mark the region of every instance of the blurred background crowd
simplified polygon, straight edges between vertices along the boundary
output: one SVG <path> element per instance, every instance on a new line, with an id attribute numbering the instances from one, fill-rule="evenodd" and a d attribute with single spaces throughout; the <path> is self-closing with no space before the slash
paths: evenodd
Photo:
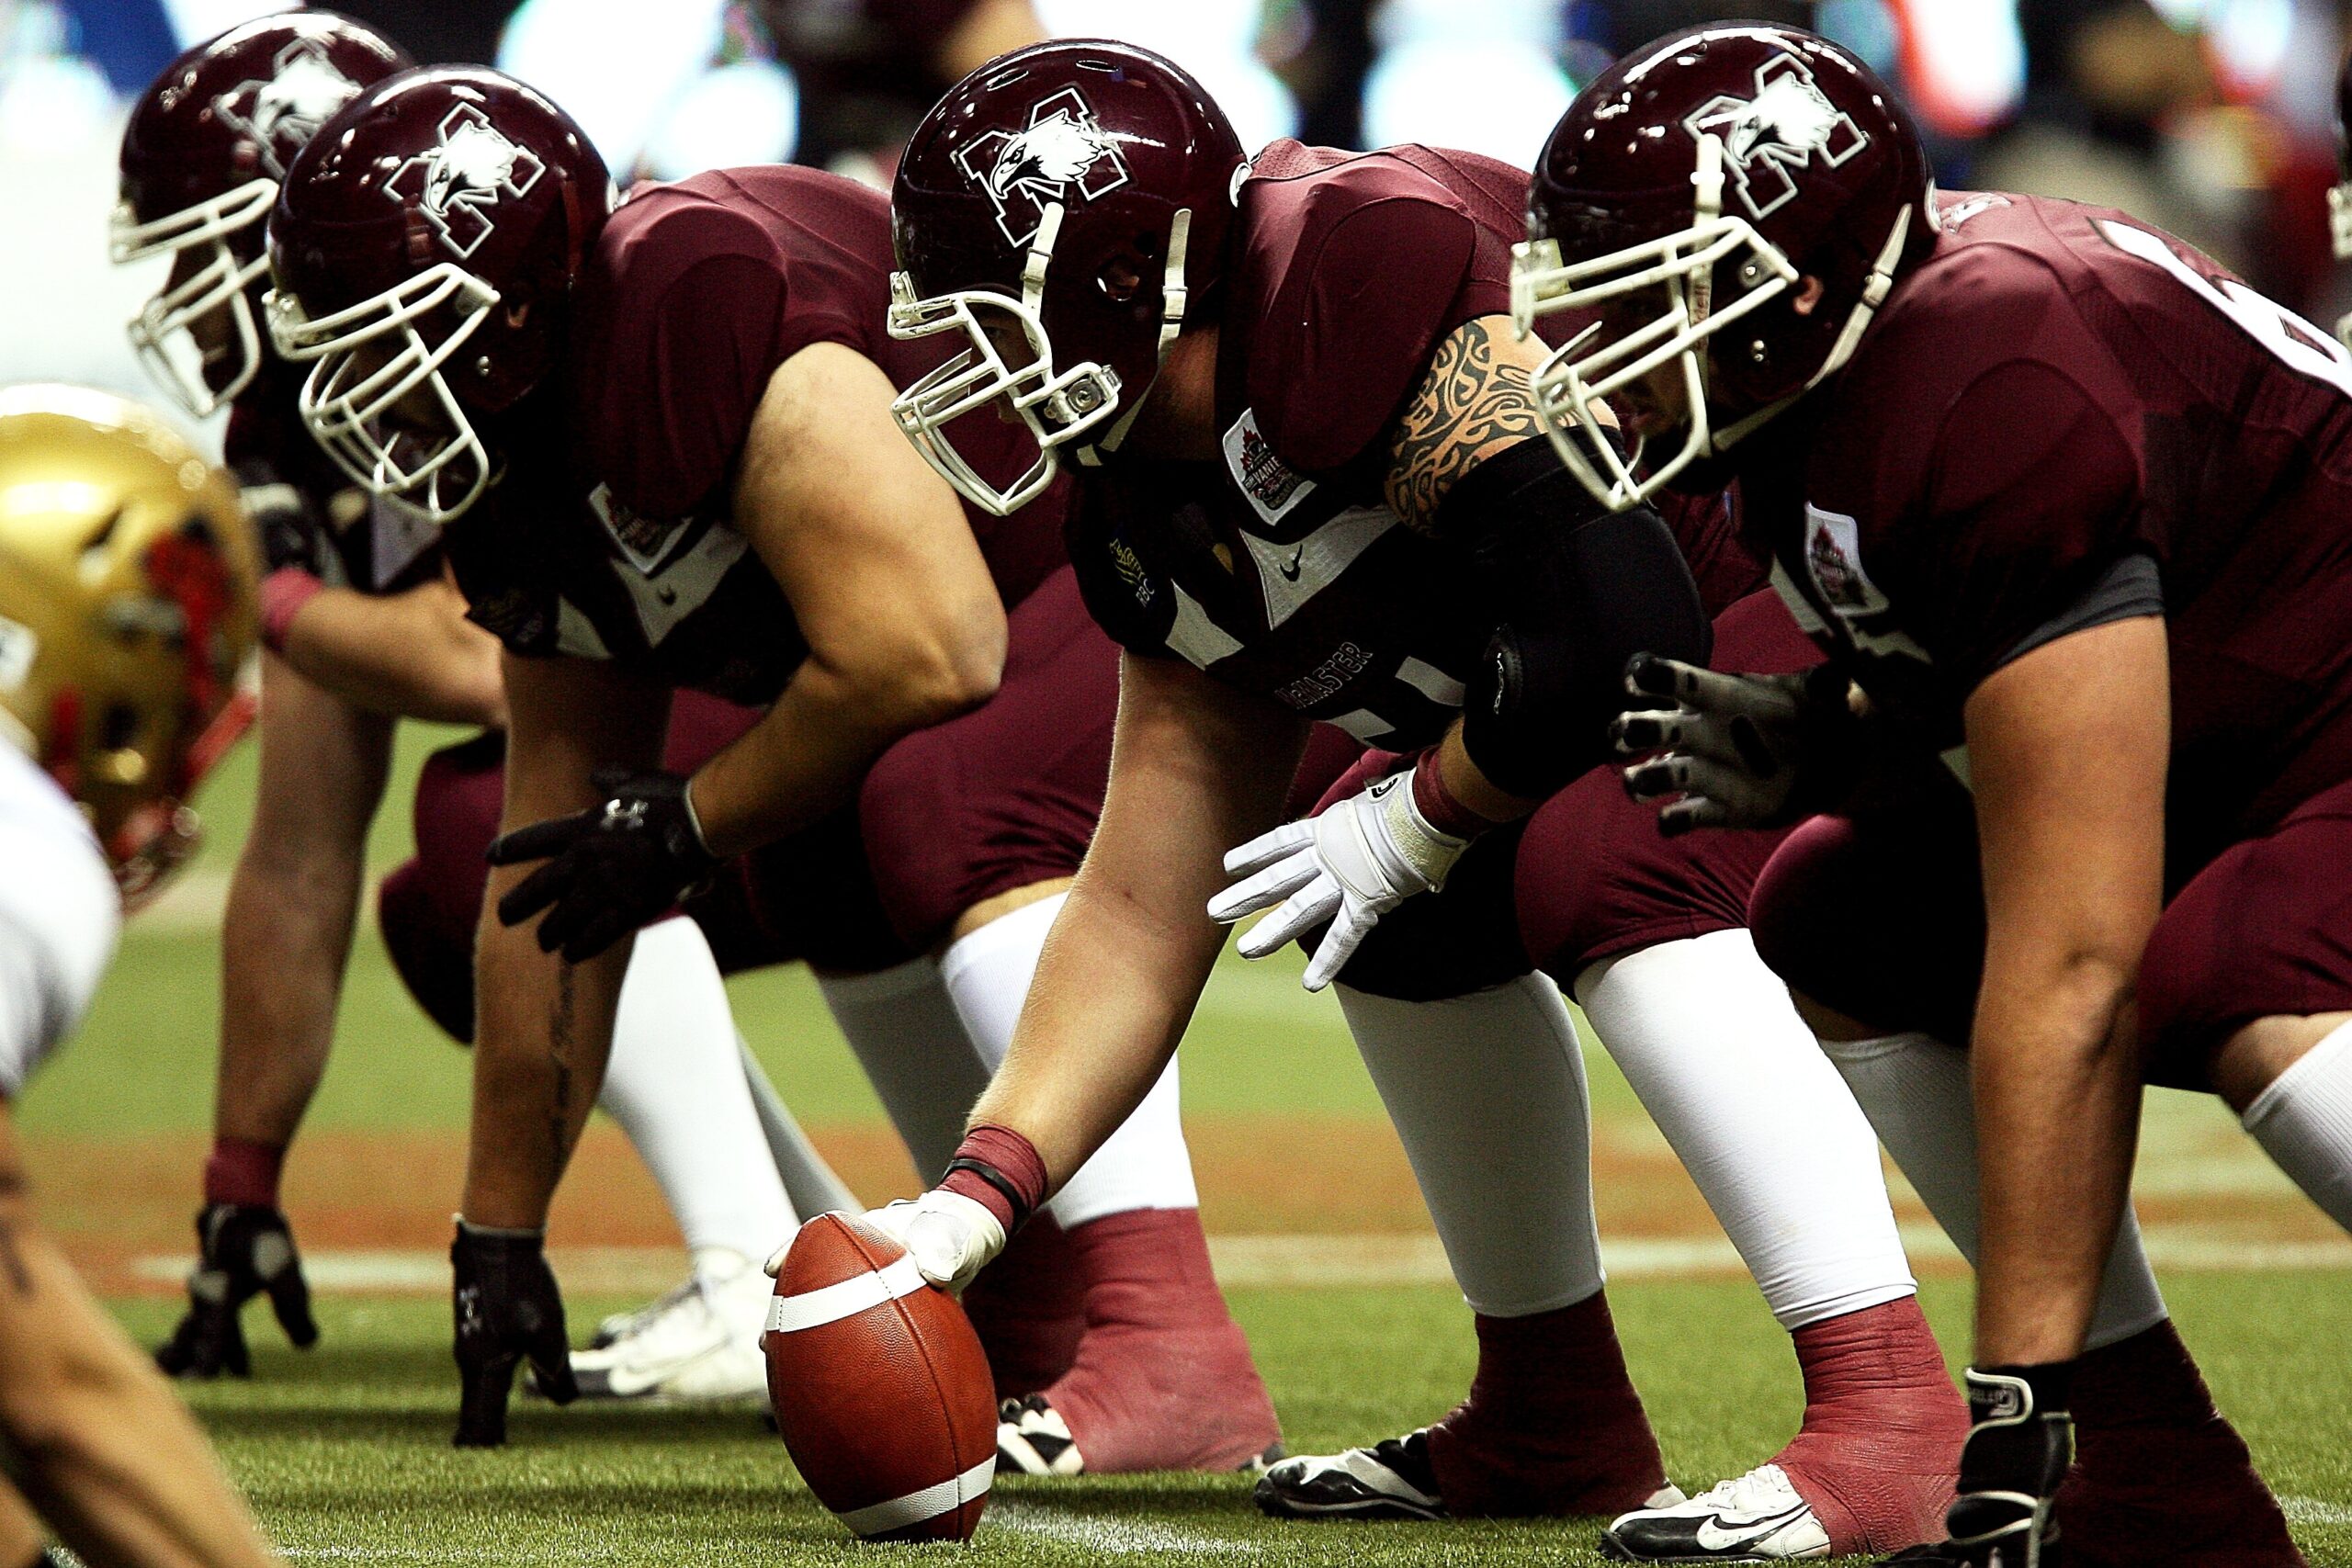
<path id="1" fill-rule="evenodd" d="M 887 183 L 896 144 L 944 85 L 1000 50 L 1047 34 L 1112 35 L 1160 50 L 1203 79 L 1252 145 L 1284 135 L 1341 147 L 1415 141 L 1468 148 L 1523 164 L 1575 91 L 1617 53 L 1667 29 L 1717 17 L 1760 17 L 1813 27 L 1857 50 L 1908 96 L 1950 187 L 2020 189 L 2111 204 L 2169 229 L 2223 259 L 2266 293 L 2319 321 L 2334 321 L 2352 298 L 2329 259 L 2324 192 L 2336 176 L 2336 80 L 2351 0 L 345 0 L 338 8 L 377 24 L 422 60 L 492 62 L 548 91 L 590 130 L 613 169 L 665 179 L 724 164 L 795 159 Z M 51 377 L 144 392 L 119 329 L 155 280 L 105 263 L 103 220 L 113 201 L 113 154 L 126 104 L 180 48 L 275 5 L 268 0 L 0 0 L 0 383 Z"/>

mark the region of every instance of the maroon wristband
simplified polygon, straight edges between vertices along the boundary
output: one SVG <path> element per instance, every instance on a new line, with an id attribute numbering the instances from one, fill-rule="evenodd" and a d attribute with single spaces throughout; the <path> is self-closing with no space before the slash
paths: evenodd
<path id="1" fill-rule="evenodd" d="M 938 1186 L 983 1204 L 996 1216 L 1009 1238 L 1046 1199 L 1048 1183 L 1045 1165 L 1031 1141 L 1014 1130 L 993 1124 L 979 1124 L 969 1129 Z"/>
<path id="2" fill-rule="evenodd" d="M 1423 751 L 1414 769 L 1412 780 L 1413 803 L 1425 822 L 1439 832 L 1462 840 L 1473 839 L 1499 824 L 1463 804 L 1447 787 L 1442 777 L 1439 748 L 1431 747 Z"/>
<path id="3" fill-rule="evenodd" d="M 265 647 L 282 655 L 293 618 L 325 585 L 319 577 L 302 568 L 290 566 L 277 569 L 264 579 L 259 587 L 260 631 Z"/>

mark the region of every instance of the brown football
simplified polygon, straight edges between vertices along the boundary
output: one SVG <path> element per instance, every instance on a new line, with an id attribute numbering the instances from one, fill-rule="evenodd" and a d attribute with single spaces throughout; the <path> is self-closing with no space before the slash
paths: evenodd
<path id="1" fill-rule="evenodd" d="M 816 1498 L 861 1538 L 895 1540 L 969 1540 L 981 1517 L 993 1475 L 997 1418 L 991 1372 L 976 1333 L 956 1301 L 925 1282 L 899 1243 L 856 1218 L 825 1213 L 803 1224 L 780 1267 L 763 1342 L 772 1404 L 782 1437 L 798 1471 Z"/>

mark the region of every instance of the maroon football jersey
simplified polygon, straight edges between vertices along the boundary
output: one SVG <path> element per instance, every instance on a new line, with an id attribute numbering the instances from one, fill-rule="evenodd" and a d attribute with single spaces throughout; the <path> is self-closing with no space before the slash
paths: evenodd
<path id="1" fill-rule="evenodd" d="M 2159 589 L 2171 647 L 2175 875 L 2352 771 L 2352 358 L 2327 334 L 2261 298 L 2204 256 L 2120 213 L 2044 197 L 1956 192 L 1942 197 L 1943 231 L 1931 256 L 1898 284 L 1852 360 L 1816 402 L 1762 432 L 1741 456 L 1744 498 L 1781 563 L 1775 581 L 1826 642 L 1856 654 L 1865 687 L 1958 739 L 1961 705 L 1986 674 L 2054 634 L 2154 607 Z"/>
<path id="2" fill-rule="evenodd" d="M 773 700 L 806 652 L 788 603 L 729 516 L 736 468 L 770 377 L 789 356 L 816 343 L 839 343 L 871 359 L 901 389 L 943 360 L 949 348 L 938 339 L 909 344 L 889 338 L 885 323 L 892 259 L 886 197 L 851 181 L 804 167 L 764 166 L 708 173 L 674 184 L 640 186 L 612 218 L 578 287 L 566 376 L 505 432 L 510 470 L 492 500 L 452 529 L 450 548 L 475 616 L 518 651 L 616 659 L 669 682 L 749 704 Z M 1060 533 L 1065 490 L 1057 489 L 1012 519 L 965 510 L 1004 604 L 1016 604 L 1065 560 Z M 994 478 L 1008 479 L 1022 467 L 1014 430 L 1002 431 L 1002 452 L 983 457 Z M 581 497 L 568 507 L 547 504 L 548 494 Z"/>
<path id="3" fill-rule="evenodd" d="M 1123 455 L 1101 470 L 1083 470 L 1070 533 L 1071 555 L 1095 616 L 1130 649 L 1177 658 L 1386 750 L 1408 749 L 1436 740 L 1454 716 L 1496 623 L 1465 546 L 1406 528 L 1383 499 L 1388 431 L 1421 382 L 1442 339 L 1467 320 L 1507 313 L 1510 244 L 1523 232 L 1524 174 L 1476 154 L 1409 145 L 1357 154 L 1279 141 L 1260 153 L 1239 189 L 1235 258 L 1220 312 L 1216 415 L 1221 451 L 1217 463 L 1152 462 Z M 1743 556 L 1721 501 L 1673 502 L 1669 520 L 1727 597 L 1756 587 L 1761 572 Z"/>
<path id="4" fill-rule="evenodd" d="M 296 568 L 314 573 L 326 582 L 375 595 L 401 592 L 440 574 L 442 564 L 439 532 L 433 525 L 373 500 L 337 468 L 304 429 L 294 404 L 300 373 L 272 360 L 232 405 L 223 439 L 224 458 L 258 525 L 267 569 Z"/>

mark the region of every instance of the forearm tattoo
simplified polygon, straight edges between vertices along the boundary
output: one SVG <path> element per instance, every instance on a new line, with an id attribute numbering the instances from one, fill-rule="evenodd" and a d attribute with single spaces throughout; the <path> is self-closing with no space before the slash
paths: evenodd
<path id="1" fill-rule="evenodd" d="M 1462 474 L 1487 457 L 1544 432 L 1532 395 L 1529 368 L 1498 355 L 1493 334 L 1483 321 L 1472 321 L 1453 331 L 1440 344 L 1426 378 L 1399 422 L 1390 449 L 1391 464 L 1384 492 L 1389 505 L 1408 525 L 1429 532 L 1443 499 Z"/>

